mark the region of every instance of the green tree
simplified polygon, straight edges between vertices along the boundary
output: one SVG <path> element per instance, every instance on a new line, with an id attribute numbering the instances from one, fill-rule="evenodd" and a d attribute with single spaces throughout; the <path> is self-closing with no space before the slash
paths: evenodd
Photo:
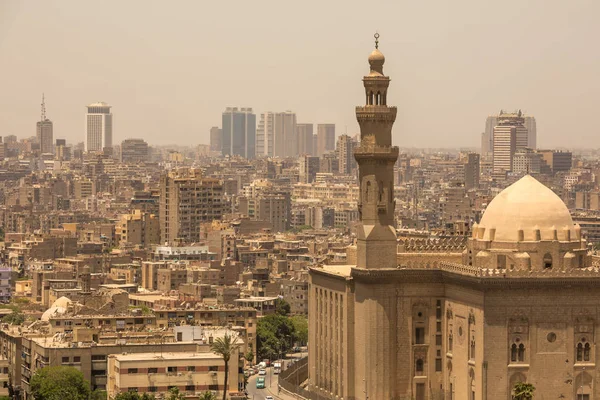
<path id="1" fill-rule="evenodd" d="M 244 356 L 244 357 L 248 362 L 252 363 L 254 359 L 254 354 L 252 350 L 250 350 L 252 349 L 248 350 Z"/>
<path id="2" fill-rule="evenodd" d="M 46 367 L 39 370 L 32 376 L 30 383 L 31 392 L 35 400 L 89 400 L 91 393 L 89 382 L 85 380 L 82 373 L 73 367 L 65 367 L 60 366 L 56 367 Z"/>
<path id="3" fill-rule="evenodd" d="M 0 400 L 10 400 L 12 399 L 8 396 L 0 396 Z"/>
<path id="4" fill-rule="evenodd" d="M 237 336 L 234 337 L 226 333 L 223 337 L 220 337 L 214 340 L 213 344 L 211 346 L 211 350 L 215 353 L 221 355 L 224 361 L 224 365 L 225 369 L 224 374 L 224 379 L 223 400 L 226 400 L 227 396 L 228 387 L 229 367 L 229 362 L 231 357 L 235 352 L 238 346 L 237 342 L 238 338 Z"/>
<path id="5" fill-rule="evenodd" d="M 521 382 L 517 382 L 513 388 L 513 400 L 529 400 L 533 399 L 534 391 L 535 393 L 535 388 L 532 384 Z"/>
<path id="6" fill-rule="evenodd" d="M 155 396 L 153 394 L 145 393 L 141 394 L 136 392 L 123 392 L 125 393 L 120 393 L 115 396 L 113 400 L 156 400 Z"/>
<path id="7" fill-rule="evenodd" d="M 294 325 L 289 317 L 277 314 L 272 314 L 259 319 L 257 326 L 257 350 L 259 359 L 276 359 L 280 353 L 286 353 L 291 349 L 293 340 L 289 339 L 294 337 L 295 331 Z"/>
<path id="8" fill-rule="evenodd" d="M 291 308 L 288 302 L 283 299 L 279 298 L 280 299 L 277 299 L 275 303 L 276 309 L 276 313 L 280 315 L 284 315 L 284 316 L 289 314 L 291 310 Z"/>
<path id="9" fill-rule="evenodd" d="M 94 390 L 91 394 L 90 400 L 107 400 L 107 392 L 102 390 Z"/>
<path id="10" fill-rule="evenodd" d="M 170 389 L 168 394 L 166 398 L 166 400 L 185 400 L 185 395 L 179 392 L 179 389 L 176 387 Z"/>
<path id="11" fill-rule="evenodd" d="M 308 341 L 308 320 L 305 316 L 297 315 L 292 317 L 291 316 L 291 321 L 294 327 L 295 332 L 294 333 L 294 340 L 300 344 L 305 345 Z"/>
<path id="12" fill-rule="evenodd" d="M 13 310 L 11 314 L 9 314 L 4 317 L 3 316 L 2 322 L 14 325 L 20 325 L 24 323 L 25 319 L 25 317 L 23 313 Z"/>
<path id="13" fill-rule="evenodd" d="M 206 391 L 201 395 L 199 396 L 199 400 L 217 400 L 217 396 L 212 393 L 213 392 Z"/>

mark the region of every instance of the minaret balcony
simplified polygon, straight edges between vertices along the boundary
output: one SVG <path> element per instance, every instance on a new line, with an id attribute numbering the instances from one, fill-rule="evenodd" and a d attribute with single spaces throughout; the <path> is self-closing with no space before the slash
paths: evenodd
<path id="1" fill-rule="evenodd" d="M 361 145 L 353 150 L 354 155 L 357 162 L 368 159 L 390 160 L 394 161 L 398 158 L 399 152 L 399 148 L 396 146 L 382 146 L 372 145 L 364 146 L 366 145 Z"/>
<path id="2" fill-rule="evenodd" d="M 364 122 L 371 121 L 388 122 L 392 123 L 396 120 L 397 109 L 398 108 L 384 105 L 366 105 L 364 106 L 356 106 L 356 114 L 359 124 L 364 121 Z"/>

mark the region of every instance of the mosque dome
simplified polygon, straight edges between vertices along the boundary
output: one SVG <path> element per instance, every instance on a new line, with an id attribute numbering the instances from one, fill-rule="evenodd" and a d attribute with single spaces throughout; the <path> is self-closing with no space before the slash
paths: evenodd
<path id="1" fill-rule="evenodd" d="M 477 239 L 487 241 L 510 242 L 549 240 L 572 241 L 578 240 L 578 231 L 564 202 L 550 189 L 528 174 L 501 192 L 490 202 L 478 226 Z"/>
<path id="2" fill-rule="evenodd" d="M 383 54 L 376 48 L 369 56 L 368 60 L 370 65 L 371 73 L 372 75 L 374 72 L 378 75 L 383 75 L 383 66 L 385 62 L 385 58 Z"/>

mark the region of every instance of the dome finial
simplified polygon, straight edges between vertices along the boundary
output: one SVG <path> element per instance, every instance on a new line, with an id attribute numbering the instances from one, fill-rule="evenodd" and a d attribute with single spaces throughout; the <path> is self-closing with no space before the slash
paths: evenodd
<path id="1" fill-rule="evenodd" d="M 378 49 L 378 45 L 379 41 L 378 40 L 380 36 L 378 32 L 377 31 L 374 35 L 375 41 L 375 48 Z"/>

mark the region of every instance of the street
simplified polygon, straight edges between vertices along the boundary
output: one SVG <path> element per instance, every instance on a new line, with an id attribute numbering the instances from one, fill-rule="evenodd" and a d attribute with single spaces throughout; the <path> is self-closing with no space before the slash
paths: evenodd
<path id="1" fill-rule="evenodd" d="M 268 374 L 265 377 L 265 382 L 266 386 L 265 389 L 256 389 L 256 378 L 258 377 L 258 373 L 248 378 L 247 391 L 249 400 L 263 400 L 269 395 L 273 396 L 274 399 L 279 400 L 293 400 L 295 397 L 288 395 L 282 393 L 278 395 L 278 375 L 272 373 L 274 368 L 270 367 L 266 369 Z"/>

